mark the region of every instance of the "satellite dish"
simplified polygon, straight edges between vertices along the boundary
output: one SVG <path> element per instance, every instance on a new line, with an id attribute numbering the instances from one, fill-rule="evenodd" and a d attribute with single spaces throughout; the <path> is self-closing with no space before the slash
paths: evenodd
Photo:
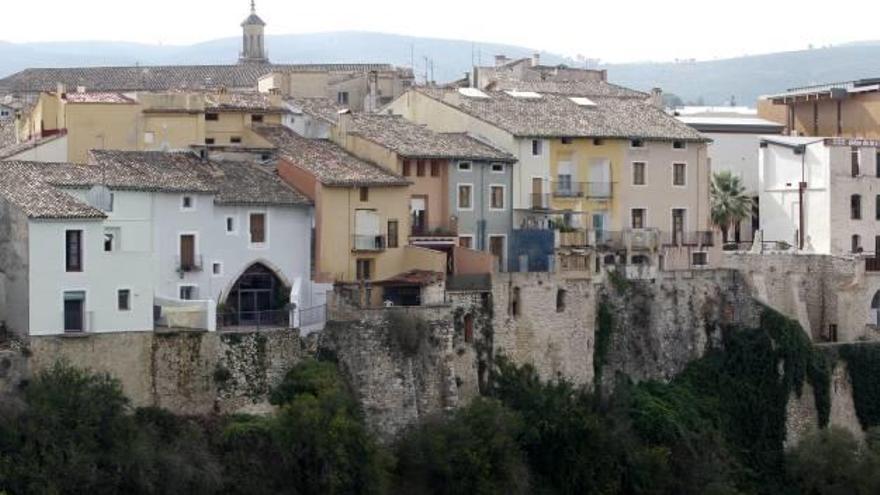
<path id="1" fill-rule="evenodd" d="M 113 207 L 113 195 L 109 188 L 103 185 L 95 185 L 87 192 L 87 200 L 88 204 L 102 211 L 112 211 Z"/>

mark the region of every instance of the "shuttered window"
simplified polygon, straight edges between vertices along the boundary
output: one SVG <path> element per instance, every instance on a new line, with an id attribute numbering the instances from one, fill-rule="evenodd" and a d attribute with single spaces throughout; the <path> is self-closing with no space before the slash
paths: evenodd
<path id="1" fill-rule="evenodd" d="M 66 272 L 83 272 L 82 253 L 82 230 L 68 230 L 66 233 Z"/>
<path id="2" fill-rule="evenodd" d="M 250 242 L 253 244 L 261 244 L 266 242 L 266 228 L 265 213 L 252 213 L 250 216 Z"/>

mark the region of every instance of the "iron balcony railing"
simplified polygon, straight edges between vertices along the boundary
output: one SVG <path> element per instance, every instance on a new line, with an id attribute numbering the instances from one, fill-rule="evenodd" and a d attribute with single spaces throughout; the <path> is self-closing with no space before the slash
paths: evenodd
<path id="1" fill-rule="evenodd" d="M 355 251 L 382 251 L 386 249 L 387 245 L 387 240 L 385 235 L 352 235 L 352 249 Z"/>
<path id="2" fill-rule="evenodd" d="M 176 263 L 177 271 L 181 273 L 199 272 L 203 270 L 202 255 L 195 255 L 190 259 L 184 259 L 179 256 L 176 259 Z"/>
<path id="3" fill-rule="evenodd" d="M 458 234 L 457 227 L 450 225 L 436 225 L 434 226 L 413 226 L 411 229 L 411 237 L 456 237 Z"/>
<path id="4" fill-rule="evenodd" d="M 230 311 L 217 313 L 217 328 L 242 327 L 253 328 L 258 330 L 263 329 L 268 329 L 291 328 L 290 311 L 286 309 L 278 310 L 254 311 Z"/>
<path id="5" fill-rule="evenodd" d="M 552 195 L 556 198 L 572 198 L 576 199 L 580 198 L 591 199 L 606 199 L 612 196 L 612 182 L 575 182 L 559 181 L 551 183 Z"/>

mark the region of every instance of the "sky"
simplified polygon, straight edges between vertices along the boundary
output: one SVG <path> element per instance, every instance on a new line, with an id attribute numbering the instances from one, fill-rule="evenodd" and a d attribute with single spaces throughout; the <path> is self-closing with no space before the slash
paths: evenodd
<path id="1" fill-rule="evenodd" d="M 574 57 L 579 55 L 608 62 L 665 61 L 694 58 L 699 60 L 802 49 L 862 40 L 880 39 L 875 16 L 856 14 L 876 12 L 876 4 L 863 0 L 850 0 L 844 8 L 812 8 L 809 2 L 786 0 L 740 0 L 733 2 L 682 0 L 648 1 L 542 0 L 534 2 L 487 0 L 438 0 L 434 1 L 362 0 L 304 1 L 300 0 L 257 0 L 257 12 L 267 23 L 267 35 L 353 30 L 513 44 Z M 249 0 L 0 0 L 0 40 L 13 43 L 78 40 L 127 41 L 154 44 L 188 44 L 240 35 L 239 24 L 249 13 Z M 2 22 L 3 17 L 21 22 Z"/>

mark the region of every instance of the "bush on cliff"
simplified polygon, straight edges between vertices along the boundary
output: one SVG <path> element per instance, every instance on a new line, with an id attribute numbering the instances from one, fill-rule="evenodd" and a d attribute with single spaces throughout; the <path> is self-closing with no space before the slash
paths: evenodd
<path id="1" fill-rule="evenodd" d="M 815 431 L 802 439 L 795 448 L 790 451 L 787 457 L 788 478 L 798 493 L 812 495 L 864 495 L 880 493 L 880 445 L 870 440 L 865 444 L 861 443 L 847 430 L 835 426 L 828 429 Z"/>

